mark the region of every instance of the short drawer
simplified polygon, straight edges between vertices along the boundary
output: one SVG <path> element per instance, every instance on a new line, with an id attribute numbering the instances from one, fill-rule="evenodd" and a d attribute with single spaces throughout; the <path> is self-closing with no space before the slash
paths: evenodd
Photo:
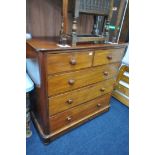
<path id="1" fill-rule="evenodd" d="M 86 51 L 88 52 L 82 51 L 84 52 L 75 52 L 69 53 L 53 54 L 47 54 L 47 73 L 50 74 L 61 72 L 74 70 L 90 67 L 92 64 L 93 52 L 91 51 Z"/>
<path id="2" fill-rule="evenodd" d="M 107 93 L 112 92 L 114 86 L 115 80 L 116 79 L 111 79 L 100 82 L 96 84 L 89 86 L 76 90 L 63 94 L 59 95 L 49 98 L 49 115 L 53 115 L 59 112 L 61 112 L 70 108 L 88 101 L 103 95 Z"/>
<path id="3" fill-rule="evenodd" d="M 105 65 L 97 67 L 95 67 L 78 71 L 72 72 L 56 75 L 54 75 L 48 76 L 48 96 L 50 96 L 58 94 L 72 90 L 85 86 L 99 82 L 116 76 L 118 72 L 119 65 L 121 65 L 118 63 L 114 63 L 116 64 Z"/>
<path id="4" fill-rule="evenodd" d="M 119 48 L 121 49 L 115 49 L 99 50 L 95 51 L 93 66 L 104 65 L 102 64 L 107 64 L 115 62 L 120 62 L 124 55 L 125 49 L 123 48 Z"/>
<path id="5" fill-rule="evenodd" d="M 78 106 L 70 109 L 66 111 L 62 112 L 50 117 L 50 129 L 51 131 L 55 131 L 65 127 L 75 125 L 75 123 L 77 123 L 86 119 L 87 119 L 93 115 L 93 114 L 106 109 L 109 108 L 109 102 L 111 94 L 107 94 L 103 96 L 95 99 L 93 100 Z"/>

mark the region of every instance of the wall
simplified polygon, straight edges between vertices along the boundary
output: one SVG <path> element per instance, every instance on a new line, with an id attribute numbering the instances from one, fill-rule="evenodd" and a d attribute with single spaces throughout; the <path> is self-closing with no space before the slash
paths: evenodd
<path id="1" fill-rule="evenodd" d="M 32 34 L 32 36 L 58 36 L 59 34 L 60 29 L 61 25 L 61 12 L 62 0 L 26 0 L 26 32 Z M 84 15 L 80 16 L 78 27 L 78 33 L 83 33 L 87 34 L 91 33 L 93 24 L 93 17 L 90 15 Z M 69 29 L 71 33 L 72 18 L 72 16 L 70 13 L 69 16 Z"/>

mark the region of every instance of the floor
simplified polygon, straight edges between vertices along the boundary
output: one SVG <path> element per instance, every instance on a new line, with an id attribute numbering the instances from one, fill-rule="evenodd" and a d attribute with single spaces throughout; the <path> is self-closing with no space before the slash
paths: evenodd
<path id="1" fill-rule="evenodd" d="M 26 154 L 29 155 L 128 155 L 129 153 L 129 109 L 117 100 L 113 98 L 111 100 L 111 106 L 110 111 L 107 112 L 103 114 L 81 126 L 64 135 L 47 145 L 43 144 L 38 135 L 35 128 L 34 129 L 33 123 L 31 128 L 33 133 L 31 137 L 30 138 L 26 140 Z"/>

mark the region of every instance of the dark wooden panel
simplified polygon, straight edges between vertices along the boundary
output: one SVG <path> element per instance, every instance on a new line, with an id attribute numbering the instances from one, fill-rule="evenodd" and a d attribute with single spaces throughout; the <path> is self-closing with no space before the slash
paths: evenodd
<path id="1" fill-rule="evenodd" d="M 27 0 L 27 5 L 26 9 L 27 13 L 27 32 L 32 33 L 32 36 L 55 36 L 59 34 L 61 23 L 61 0 Z"/>
<path id="2" fill-rule="evenodd" d="M 32 36 L 37 36 L 35 37 L 41 36 L 45 37 L 50 36 L 58 36 L 59 34 L 60 29 L 61 25 L 61 13 L 62 1 L 60 0 L 26 0 L 26 32 L 28 33 L 32 33 Z M 79 26 L 78 24 L 79 30 L 78 28 L 78 33 L 90 34 L 92 30 L 93 26 L 93 16 L 87 15 L 81 15 L 79 19 Z M 68 20 L 69 28 L 68 32 L 71 33 L 72 23 L 72 15 L 70 12 L 68 15 L 69 19 Z"/>

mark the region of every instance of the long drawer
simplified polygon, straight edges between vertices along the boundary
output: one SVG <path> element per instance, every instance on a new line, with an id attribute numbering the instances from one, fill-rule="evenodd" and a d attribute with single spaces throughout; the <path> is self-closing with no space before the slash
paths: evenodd
<path id="1" fill-rule="evenodd" d="M 84 51 L 82 52 L 73 52 L 69 53 L 53 54 L 47 54 L 47 73 L 50 74 L 66 71 L 76 70 L 79 69 L 86 68 L 92 66 L 92 64 L 93 52 L 91 51 Z"/>
<path id="2" fill-rule="evenodd" d="M 115 77 L 118 71 L 119 63 L 114 63 L 116 64 L 105 65 L 97 67 L 95 67 L 78 71 L 72 72 L 56 75 L 54 75 L 48 76 L 48 96 L 56 95 L 57 94 L 72 90 L 85 86 L 99 82 L 110 78 Z"/>
<path id="3" fill-rule="evenodd" d="M 100 82 L 96 84 L 92 85 L 76 90 L 63 94 L 59 95 L 49 98 L 49 115 L 53 115 L 57 113 L 68 109 L 75 106 L 93 99 L 103 95 L 112 91 L 113 90 L 114 82 L 115 84 L 115 80 L 114 78 L 112 79 L 106 80 L 102 82 Z"/>
<path id="4" fill-rule="evenodd" d="M 106 94 L 106 95 L 100 97 L 83 104 L 76 107 L 70 109 L 61 113 L 59 113 L 55 115 L 50 117 L 50 129 L 51 131 L 55 131 L 67 126 L 69 126 L 76 122 L 80 121 L 81 119 L 85 119 L 89 118 L 92 114 L 97 112 L 100 111 L 104 110 L 104 109 L 109 107 L 110 94 Z"/>
<path id="5" fill-rule="evenodd" d="M 100 50 L 96 50 L 95 52 L 93 66 L 96 66 L 106 64 L 117 62 L 121 61 L 122 58 L 124 54 L 125 49 L 123 48 L 119 48 L 121 49 L 114 49 Z"/>

